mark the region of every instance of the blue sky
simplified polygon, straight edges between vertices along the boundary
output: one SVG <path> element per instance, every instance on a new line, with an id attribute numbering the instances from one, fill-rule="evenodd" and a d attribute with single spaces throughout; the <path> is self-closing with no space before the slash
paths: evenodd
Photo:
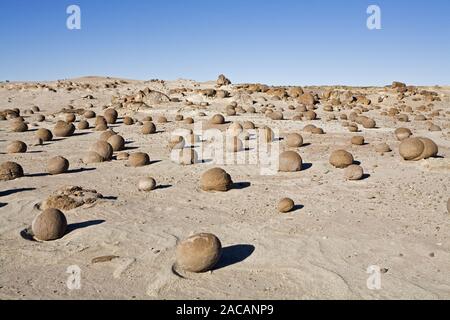
<path id="1" fill-rule="evenodd" d="M 344 84 L 349 85 L 385 85 L 395 80 L 416 84 L 450 84 L 450 0 L 312 0 L 308 1 L 294 0 L 137 0 L 0 0 L 0 80 L 53 80 L 88 75 L 113 76 L 136 79 L 167 79 L 187 78 L 202 81 L 215 79 L 219 73 L 224 73 L 234 82 L 258 82 L 276 85 Z M 81 30 L 67 30 L 66 25 L 66 8 L 73 3 L 81 7 Z M 370 30 L 366 27 L 367 7 L 373 3 L 381 7 L 382 30 Z"/>

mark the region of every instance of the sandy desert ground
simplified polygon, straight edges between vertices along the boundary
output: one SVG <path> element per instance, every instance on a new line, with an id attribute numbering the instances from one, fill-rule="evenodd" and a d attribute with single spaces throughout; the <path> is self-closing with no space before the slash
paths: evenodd
<path id="1" fill-rule="evenodd" d="M 450 299 L 450 216 L 446 205 L 450 195 L 450 87 L 411 87 L 400 84 L 378 88 L 322 87 L 274 87 L 185 80 L 167 81 L 140 81 L 92 77 L 42 83 L 0 83 L 0 163 L 11 161 L 22 165 L 24 177 L 0 182 L 0 299 L 399 299 Z M 259 166 L 254 164 L 217 165 L 212 160 L 184 166 L 171 160 L 168 140 L 176 128 L 192 129 L 199 123 L 225 131 L 231 123 L 251 121 L 258 127 L 268 126 L 274 130 L 280 149 L 297 151 L 303 159 L 302 171 L 261 175 Z M 83 163 L 83 156 L 105 131 L 95 131 L 95 118 L 88 119 L 90 128 L 37 145 L 35 135 L 38 128 L 54 129 L 57 120 L 65 120 L 70 112 L 76 115 L 75 127 L 91 111 L 103 116 L 106 108 L 115 108 L 119 115 L 117 122 L 108 126 L 125 139 L 127 153 L 146 152 L 152 163 L 142 167 L 129 167 L 126 160 L 114 160 L 97 163 Z M 98 191 L 103 197 L 64 212 L 69 224 L 68 232 L 61 239 L 45 242 L 27 240 L 22 236 L 40 210 L 45 199 L 68 185 Z M 174 268 L 176 243 L 200 231 L 213 233 L 222 241 L 222 257 L 212 272 L 179 274 Z M 402 127 L 410 129 L 414 137 L 427 137 L 440 148 L 437 157 L 406 162 L 399 153 L 400 142 L 393 131 Z M 204 192 L 199 184 L 202 173 L 213 167 L 221 167 L 229 173 L 235 184 L 228 192 Z M 364 170 L 365 176 L 357 181 L 346 181 L 344 170 L 333 167 L 328 160 L 336 149 L 348 150 Z M 57 175 L 47 175 L 47 161 L 54 156 L 63 156 L 70 161 L 69 172 Z M 75 265 L 81 269 L 81 289 L 72 291 L 67 287 L 68 267 Z M 381 267 L 381 290 L 369 290 L 367 268 L 374 265 Z M 159 187 L 151 192 L 138 191 L 138 180 L 143 177 L 154 177 Z M 296 132 L 302 135 L 305 144 L 298 148 L 288 148 L 285 135 Z M 18 108 L 29 129 L 24 132 L 12 132 L 15 120 L 14 108 Z M 278 213 L 278 201 L 287 196 L 297 204 L 290 213 Z M 140 121 L 150 115 L 157 130 L 156 134 L 143 135 Z M 7 153 L 8 145 L 17 139 L 28 144 L 26 153 Z M 210 125 L 210 119 L 220 112 L 225 118 L 226 124 Z M 324 135 L 303 131 L 310 123 L 323 129 Z M 355 135 L 364 136 L 365 145 L 353 145 L 350 139 Z M 194 118 L 195 124 L 175 120 L 177 115 Z M 377 152 L 380 143 L 388 143 L 392 152 Z M 364 128 L 368 119 L 376 120 L 376 128 Z M 136 120 L 131 126 L 122 122 L 126 115 Z M 309 111 L 315 111 L 317 119 L 308 121 Z M 351 123 L 356 124 L 358 132 L 350 132 Z M 45 115 L 45 121 L 38 121 L 38 115 Z M 161 124 L 161 115 L 169 121 Z"/>

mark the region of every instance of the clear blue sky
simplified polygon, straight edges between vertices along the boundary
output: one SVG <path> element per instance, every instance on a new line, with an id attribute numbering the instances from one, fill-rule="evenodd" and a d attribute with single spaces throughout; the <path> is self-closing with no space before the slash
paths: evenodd
<path id="1" fill-rule="evenodd" d="M 334 84 L 363 85 L 384 85 L 396 80 L 414 84 L 450 84 L 450 0 L 444 0 L 275 0 L 55 0 L 0 0 L 0 80 L 53 80 L 88 75 L 114 76 L 137 79 L 167 79 L 187 78 L 202 81 L 215 79 L 219 73 L 224 73 L 234 82 L 258 82 L 283 85 Z M 66 29 L 66 8 L 73 3 L 81 7 L 82 30 L 73 31 Z M 369 31 L 366 26 L 367 15 L 366 10 L 370 4 L 380 5 L 382 12 L 382 30 Z"/>

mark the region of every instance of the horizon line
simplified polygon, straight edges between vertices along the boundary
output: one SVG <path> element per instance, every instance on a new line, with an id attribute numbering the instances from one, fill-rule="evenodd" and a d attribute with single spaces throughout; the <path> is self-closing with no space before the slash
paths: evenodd
<path id="1" fill-rule="evenodd" d="M 145 82 L 153 80 L 161 80 L 170 82 L 179 81 L 177 80 L 193 81 L 199 83 L 215 82 L 216 80 L 212 79 L 206 80 L 198 80 L 181 77 L 174 79 L 150 78 L 144 79 L 115 76 L 97 75 L 84 75 L 80 76 L 74 76 L 56 79 L 24 80 L 8 80 L 10 79 L 0 80 L 0 83 L 44 83 L 62 81 L 73 81 L 79 79 L 97 78 L 121 80 L 130 81 Z M 408 86 L 425 87 L 448 87 L 450 84 L 443 84 L 439 83 L 431 84 L 418 84 L 397 80 L 387 81 L 386 84 L 328 84 L 282 84 L 266 83 L 258 81 L 254 82 L 234 82 L 231 80 L 233 85 L 256 84 L 261 84 L 273 87 L 356 87 L 365 88 L 369 87 L 382 88 L 390 86 L 395 81 L 403 82 Z"/>

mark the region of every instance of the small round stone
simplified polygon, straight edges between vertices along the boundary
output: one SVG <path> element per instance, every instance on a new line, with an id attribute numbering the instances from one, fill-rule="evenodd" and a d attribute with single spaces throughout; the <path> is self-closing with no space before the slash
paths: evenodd
<path id="1" fill-rule="evenodd" d="M 79 122 L 77 126 L 78 129 L 80 130 L 84 130 L 89 129 L 89 125 L 88 121 L 84 120 L 83 120 Z"/>
<path id="2" fill-rule="evenodd" d="M 390 152 L 392 151 L 389 145 L 385 143 L 380 143 L 375 146 L 375 151 L 379 153 L 385 153 Z"/>
<path id="3" fill-rule="evenodd" d="M 354 145 L 364 145 L 365 141 L 364 137 L 362 136 L 353 136 L 351 140 L 351 143 Z"/>
<path id="4" fill-rule="evenodd" d="M 97 153 L 102 157 L 104 161 L 109 161 L 112 159 L 113 153 L 113 149 L 112 147 L 108 142 L 99 140 L 101 141 L 98 141 L 91 146 L 90 151 L 93 151 Z"/>
<path id="5" fill-rule="evenodd" d="M 176 252 L 176 266 L 185 271 L 197 273 L 205 272 L 210 270 L 214 267 L 221 257 L 222 247 L 220 240 L 214 234 L 201 233 L 190 237 L 177 245 Z"/>
<path id="6" fill-rule="evenodd" d="M 59 210 L 50 208 L 42 212 L 33 220 L 32 225 L 32 230 L 35 238 L 42 241 L 49 241 L 58 239 L 63 237 L 66 231 L 67 225 L 67 221 L 65 215 Z"/>
<path id="7" fill-rule="evenodd" d="M 13 180 L 24 176 L 23 168 L 18 164 L 14 162 L 8 162 L 10 161 L 6 162 L 5 162 L 0 165 L 0 181 L 4 181 Z"/>
<path id="8" fill-rule="evenodd" d="M 82 163 L 89 164 L 100 163 L 104 161 L 104 159 L 101 155 L 94 151 L 88 151 L 84 156 L 82 160 L 84 162 Z"/>
<path id="9" fill-rule="evenodd" d="M 133 153 L 129 156 L 128 161 L 129 166 L 134 167 L 141 167 L 150 164 L 150 158 L 147 153 L 138 152 L 137 153 Z"/>
<path id="10" fill-rule="evenodd" d="M 290 133 L 286 138 L 286 142 L 289 147 L 293 148 L 297 148 L 302 146 L 303 144 L 303 138 L 300 134 L 296 133 Z"/>
<path id="11" fill-rule="evenodd" d="M 138 183 L 138 190 L 140 191 L 144 191 L 146 192 L 154 190 L 156 187 L 156 183 L 155 179 L 148 177 L 144 178 L 141 178 Z"/>
<path id="12" fill-rule="evenodd" d="M 35 136 L 42 139 L 44 141 L 51 141 L 53 139 L 53 135 L 51 131 L 47 129 L 43 128 L 41 128 L 36 131 Z"/>
<path id="13" fill-rule="evenodd" d="M 364 174 L 363 169 L 361 166 L 357 165 L 351 165 L 346 168 L 345 169 L 344 174 L 346 179 L 349 180 L 361 180 Z"/>
<path id="14" fill-rule="evenodd" d="M 125 118 L 124 116 L 123 123 L 126 125 L 133 125 L 134 123 L 134 122 L 133 118 L 132 118 L 128 116 L 126 116 Z"/>
<path id="15" fill-rule="evenodd" d="M 353 164 L 354 160 L 352 154 L 344 150 L 335 150 L 331 155 L 329 161 L 334 167 L 339 168 L 345 168 Z"/>
<path id="16" fill-rule="evenodd" d="M 142 134 L 152 134 L 156 133 L 156 126 L 151 122 L 145 122 L 141 129 Z"/>
<path id="17" fill-rule="evenodd" d="M 421 156 L 421 155 L 425 149 L 425 146 L 421 140 L 422 139 L 416 138 L 408 138 L 404 140 L 400 144 L 399 148 L 399 152 L 401 156 L 402 156 L 404 160 L 413 160 Z"/>
<path id="18" fill-rule="evenodd" d="M 395 133 L 396 138 L 400 141 L 402 141 L 408 138 L 412 135 L 412 133 L 409 129 L 405 128 L 400 128 L 396 129 L 394 133 Z"/>
<path id="19" fill-rule="evenodd" d="M 113 150 L 114 151 L 120 151 L 124 149 L 125 147 L 125 141 L 123 137 L 117 134 L 112 136 L 106 141 L 112 146 Z"/>
<path id="20" fill-rule="evenodd" d="M 300 155 L 296 152 L 292 151 L 286 151 L 282 153 L 281 153 L 279 157 L 279 171 L 284 172 L 294 172 L 301 171 L 302 169 L 302 159 Z"/>
<path id="21" fill-rule="evenodd" d="M 27 150 L 27 146 L 24 142 L 20 141 L 13 141 L 7 145 L 7 152 L 8 154 L 21 153 L 25 153 Z"/>
<path id="22" fill-rule="evenodd" d="M 62 174 L 67 172 L 69 168 L 69 162 L 66 158 L 59 156 L 55 156 L 57 157 L 52 158 L 48 161 L 47 168 L 48 173 L 52 175 Z"/>
<path id="23" fill-rule="evenodd" d="M 289 198 L 284 198 L 280 200 L 278 204 L 278 211 L 281 213 L 287 213 L 291 211 L 294 207 L 294 205 L 295 205 L 293 200 Z"/>
<path id="24" fill-rule="evenodd" d="M 233 184 L 231 177 L 226 171 L 220 168 L 212 168 L 202 174 L 200 181 L 200 186 L 203 191 L 220 191 L 222 192 L 230 190 Z"/>
<path id="25" fill-rule="evenodd" d="M 67 137 L 72 136 L 75 131 L 75 127 L 72 123 L 68 123 L 60 120 L 60 121 L 57 122 L 53 130 L 54 135 L 57 137 Z"/>
<path id="26" fill-rule="evenodd" d="M 218 125 L 219 124 L 223 124 L 225 123 L 225 119 L 221 114 L 217 114 L 213 116 L 211 120 L 211 123 L 214 124 Z"/>

